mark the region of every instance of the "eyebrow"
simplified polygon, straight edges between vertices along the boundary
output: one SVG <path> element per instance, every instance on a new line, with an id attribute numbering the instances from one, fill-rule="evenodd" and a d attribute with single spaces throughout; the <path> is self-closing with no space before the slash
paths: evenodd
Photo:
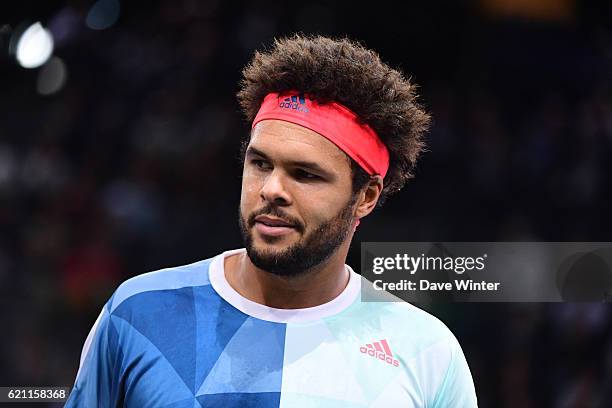
<path id="1" fill-rule="evenodd" d="M 317 163 L 309 161 L 289 161 L 288 163 L 294 166 L 309 169 L 316 172 L 320 173 L 325 176 L 330 177 L 335 177 L 334 174 L 327 170 L 322 167 Z M 252 155 L 256 155 L 261 157 L 267 160 L 270 160 L 268 156 L 263 152 L 255 147 L 249 146 L 246 152 L 246 156 Z"/>

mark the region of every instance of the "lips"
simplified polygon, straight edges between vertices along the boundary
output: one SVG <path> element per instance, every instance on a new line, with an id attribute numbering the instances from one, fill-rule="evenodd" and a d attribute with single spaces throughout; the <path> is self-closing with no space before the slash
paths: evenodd
<path id="1" fill-rule="evenodd" d="M 266 225 L 272 227 L 288 227 L 293 228 L 293 225 L 282 220 L 282 219 L 267 217 L 269 216 L 259 216 L 255 218 L 255 221 Z"/>
<path id="2" fill-rule="evenodd" d="M 260 234 L 265 236 L 276 237 L 288 234 L 295 230 L 294 226 L 286 222 L 281 219 L 264 216 L 259 216 L 255 218 L 255 228 Z"/>

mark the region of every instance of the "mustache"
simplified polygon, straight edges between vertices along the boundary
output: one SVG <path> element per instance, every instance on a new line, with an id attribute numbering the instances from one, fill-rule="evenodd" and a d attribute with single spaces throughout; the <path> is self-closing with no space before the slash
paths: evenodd
<path id="1" fill-rule="evenodd" d="M 270 216 L 278 218 L 289 224 L 293 227 L 300 232 L 303 232 L 304 228 L 303 224 L 298 220 L 283 212 L 279 207 L 268 204 L 262 208 L 251 213 L 248 218 L 247 223 L 248 227 L 253 227 L 255 223 L 255 218 L 261 215 Z"/>

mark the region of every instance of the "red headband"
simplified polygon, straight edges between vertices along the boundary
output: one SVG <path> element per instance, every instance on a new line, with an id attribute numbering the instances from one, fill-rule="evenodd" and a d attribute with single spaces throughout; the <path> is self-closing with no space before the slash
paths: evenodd
<path id="1" fill-rule="evenodd" d="M 252 124 L 253 129 L 258 122 L 268 119 L 278 119 L 297 124 L 305 127 L 318 133 L 332 142 L 356 162 L 370 175 L 378 174 L 385 178 L 389 165 L 389 152 L 377 135 L 368 125 L 359 123 L 355 114 L 346 107 L 336 102 L 321 104 L 304 96 L 295 91 L 288 91 L 281 94 L 271 93 L 265 97 Z"/>

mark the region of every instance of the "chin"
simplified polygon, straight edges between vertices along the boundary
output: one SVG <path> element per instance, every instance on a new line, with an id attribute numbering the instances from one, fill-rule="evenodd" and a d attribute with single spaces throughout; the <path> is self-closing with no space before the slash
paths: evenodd
<path id="1" fill-rule="evenodd" d="M 253 244 L 254 249 L 261 251 L 264 250 L 278 250 L 276 251 L 287 249 L 292 246 L 298 241 L 289 237 L 273 237 L 269 238 L 267 237 L 257 236 L 254 241 Z"/>

